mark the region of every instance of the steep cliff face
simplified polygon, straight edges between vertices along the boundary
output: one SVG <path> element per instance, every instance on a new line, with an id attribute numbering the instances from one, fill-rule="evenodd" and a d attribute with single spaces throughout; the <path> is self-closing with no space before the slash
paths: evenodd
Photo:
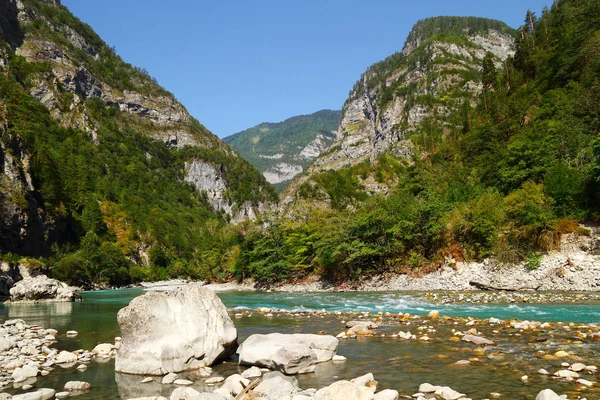
<path id="1" fill-rule="evenodd" d="M 246 130 L 225 138 L 224 141 L 262 172 L 266 179 L 278 189 L 283 189 L 296 176 L 301 173 L 324 151 L 328 148 L 335 138 L 335 131 L 338 127 L 341 115 L 340 111 L 322 110 L 312 114 L 293 117 L 279 123 L 263 123 Z"/>
<path id="2" fill-rule="evenodd" d="M 412 152 L 408 137 L 427 117 L 447 115 L 464 100 L 473 101 L 475 95 L 481 91 L 482 86 L 477 73 L 487 52 L 492 52 L 498 65 L 514 54 L 514 40 L 503 23 L 489 23 L 488 27 L 478 29 L 470 28 L 468 19 L 456 19 L 462 29 L 455 33 L 445 33 L 444 18 L 420 21 L 413 29 L 402 52 L 394 55 L 380 65 L 375 65 L 366 72 L 355 86 L 343 108 L 342 120 L 337 131 L 336 140 L 326 155 L 319 158 L 311 168 L 313 172 L 357 164 L 366 160 L 374 162 L 378 155 L 390 151 L 402 157 L 409 157 Z"/>
<path id="3" fill-rule="evenodd" d="M 300 195 L 299 190 L 303 184 L 311 185 L 311 176 L 330 170 L 340 170 L 366 162 L 374 165 L 382 154 L 390 154 L 408 160 L 414 153 L 415 142 L 411 139 L 413 134 L 424 130 L 424 121 L 443 125 L 450 133 L 461 124 L 446 118 L 466 102 L 474 104 L 483 87 L 481 81 L 481 65 L 486 54 L 491 53 L 497 68 L 514 53 L 514 41 L 511 29 L 501 22 L 479 18 L 440 17 L 419 21 L 412 30 L 402 51 L 370 67 L 355 85 L 344 105 L 340 124 L 336 132 L 336 139 L 329 149 L 317 158 L 305 174 L 291 184 L 281 198 L 287 205 Z M 388 184 L 375 184 L 373 177 L 364 176 L 358 180 L 365 192 L 386 192 Z M 428 152 L 425 145 L 423 151 Z"/>

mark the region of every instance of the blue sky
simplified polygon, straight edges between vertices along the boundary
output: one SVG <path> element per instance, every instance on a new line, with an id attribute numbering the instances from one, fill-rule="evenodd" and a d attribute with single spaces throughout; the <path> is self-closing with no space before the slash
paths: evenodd
<path id="1" fill-rule="evenodd" d="M 418 19 L 441 15 L 470 15 L 499 19 L 514 27 L 521 25 L 528 8 L 540 14 L 544 5 L 551 5 L 551 0 L 422 0 L 412 1 L 390 0 L 211 0 L 61 0 L 73 13 L 89 25 L 128 62 L 144 68 L 183 103 L 191 114 L 218 136 L 223 137 L 264 122 L 278 122 L 295 115 L 311 113 L 321 109 L 340 109 L 354 83 L 368 66 L 401 49 L 412 26 Z"/>

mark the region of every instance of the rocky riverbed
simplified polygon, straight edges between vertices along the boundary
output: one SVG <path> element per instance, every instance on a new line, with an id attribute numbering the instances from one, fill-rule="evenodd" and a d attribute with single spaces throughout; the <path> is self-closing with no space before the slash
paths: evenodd
<path id="1" fill-rule="evenodd" d="M 202 368 L 195 371 L 158 377 L 116 374 L 122 399 L 146 397 L 180 399 L 205 398 L 218 400 L 234 398 L 252 384 L 257 384 L 239 399 L 265 398 L 270 399 L 383 399 L 410 398 L 422 399 L 487 398 L 513 398 L 515 390 L 525 398 L 534 398 L 546 386 L 570 399 L 595 399 L 599 397 L 597 355 L 600 348 L 600 329 L 596 324 L 546 323 L 509 320 L 459 318 L 444 316 L 434 311 L 427 316 L 383 313 L 379 314 L 359 313 L 293 312 L 263 307 L 255 310 L 230 310 L 233 320 L 257 318 L 292 320 L 299 324 L 312 320 L 323 321 L 323 334 L 335 334 L 349 346 L 362 341 L 394 341 L 399 348 L 419 346 L 448 371 L 448 377 L 457 374 L 480 374 L 484 370 L 499 377 L 500 382 L 496 390 L 482 395 L 474 386 L 449 382 L 447 377 L 434 374 L 426 381 L 381 388 L 377 383 L 377 371 L 365 371 L 365 376 L 339 380 L 322 387 L 303 386 L 295 379 L 255 367 L 237 368 L 235 373 L 223 374 L 223 369 Z M 35 388 L 44 386 L 45 375 L 52 374 L 55 369 L 95 368 L 95 361 L 110 360 L 119 342 L 101 345 L 91 351 L 60 352 L 54 345 L 65 333 L 30 325 L 20 320 L 10 320 L 0 327 L 4 341 L 13 345 L 1 352 L 2 382 L 12 386 L 11 392 L 36 393 L 34 398 L 49 398 L 50 393 L 64 396 L 67 390 L 48 389 L 41 391 Z M 398 372 L 419 368 L 418 360 L 402 357 L 385 359 L 380 362 L 398 364 Z M 94 398 L 94 388 L 75 382 L 85 390 L 71 393 L 89 393 L 81 398 Z M 324 364 L 344 364 L 354 362 L 341 356 Z M 315 373 L 297 376 L 301 383 Z M 198 393 L 215 392 L 215 395 L 198 397 Z M 550 394 L 542 399 L 558 399 Z"/>

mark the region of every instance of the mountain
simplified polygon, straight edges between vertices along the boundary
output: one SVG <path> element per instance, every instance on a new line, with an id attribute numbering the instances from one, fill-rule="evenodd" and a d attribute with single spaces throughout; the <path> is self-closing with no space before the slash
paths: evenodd
<path id="1" fill-rule="evenodd" d="M 467 102 L 474 105 L 483 88 L 481 80 L 481 65 L 487 54 L 495 67 L 500 67 L 505 60 L 514 54 L 514 31 L 502 22 L 483 18 L 469 17 L 434 17 L 417 22 L 409 35 L 402 51 L 394 54 L 368 68 L 354 86 L 342 109 L 342 118 L 333 144 L 315 161 L 306 174 L 292 184 L 283 196 L 284 204 L 288 204 L 296 197 L 307 190 L 299 191 L 302 184 L 310 192 L 319 192 L 320 188 L 311 178 L 324 171 L 339 170 L 366 162 L 375 164 L 380 156 L 389 153 L 408 160 L 414 154 L 415 140 L 410 137 L 420 132 L 426 123 L 441 124 L 449 131 L 455 130 L 459 122 L 447 118 Z M 372 175 L 368 174 L 356 182 L 361 191 L 373 193 L 387 190 L 396 182 L 382 182 Z M 326 193 L 316 194 L 322 200 Z M 427 141 L 425 132 L 423 140 Z"/>
<path id="2" fill-rule="evenodd" d="M 304 171 L 332 143 L 341 118 L 341 111 L 322 110 L 312 114 L 293 117 L 279 123 L 262 123 L 254 127 L 224 138 L 223 141 L 227 143 L 244 158 L 257 168 L 276 188 L 281 189 L 285 188 L 291 179 Z"/>
<path id="3" fill-rule="evenodd" d="M 235 240 L 226 222 L 252 219 L 276 202 L 277 194 L 260 173 L 193 118 L 175 98 L 144 71 L 125 62 L 88 26 L 75 17 L 57 0 L 1 0 L 0 5 L 0 188 L 0 257 L 11 259 L 26 255 L 47 257 L 46 264 L 54 275 L 78 284 L 103 281 L 119 285 L 138 279 L 185 275 L 210 276 L 210 265 L 224 260 Z"/>
<path id="4" fill-rule="evenodd" d="M 593 234 L 578 224 L 583 220 L 597 222 L 600 209 L 600 48 L 599 0 L 558 0 L 539 14 L 524 12 L 523 24 L 514 32 L 499 22 L 475 18 L 440 17 L 419 22 L 410 34 L 403 51 L 371 67 L 356 84 L 342 111 L 343 115 L 335 142 L 303 175 L 296 178 L 282 194 L 281 214 L 261 231 L 249 230 L 242 248 L 237 270 L 266 282 L 319 276 L 325 280 L 358 280 L 369 275 L 377 275 L 383 280 L 398 273 L 417 277 L 444 268 L 460 269 L 462 261 L 481 261 L 501 271 L 506 264 L 532 271 L 540 267 L 541 255 L 578 241 L 577 237 Z M 566 266 L 557 266 L 551 273 L 562 278 Z"/>

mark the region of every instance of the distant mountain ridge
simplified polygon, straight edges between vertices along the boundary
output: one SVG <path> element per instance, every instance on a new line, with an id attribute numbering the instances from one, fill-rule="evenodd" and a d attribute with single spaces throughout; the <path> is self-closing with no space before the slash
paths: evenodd
<path id="1" fill-rule="evenodd" d="M 341 118 L 341 111 L 322 110 L 309 115 L 295 116 L 278 123 L 262 123 L 254 127 L 224 138 L 223 141 L 228 144 L 244 158 L 261 171 L 267 180 L 281 190 L 297 175 L 301 173 L 324 151 L 328 148 L 335 138 L 335 133 Z"/>

